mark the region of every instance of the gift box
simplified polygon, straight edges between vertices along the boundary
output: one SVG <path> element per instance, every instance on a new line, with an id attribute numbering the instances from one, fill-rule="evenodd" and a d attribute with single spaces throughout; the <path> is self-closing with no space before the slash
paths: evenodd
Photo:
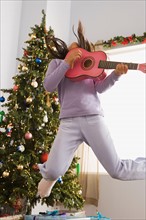
<path id="1" fill-rule="evenodd" d="M 104 216 L 99 212 L 98 211 L 97 216 L 83 216 L 85 215 L 84 211 L 82 214 L 82 212 L 78 212 L 77 214 L 77 212 L 73 213 L 69 212 L 65 213 L 67 212 L 61 212 L 57 210 L 53 210 L 55 211 L 48 211 L 45 213 L 41 213 L 38 215 L 26 215 L 24 218 L 24 220 L 111 220 L 111 219 Z"/>
<path id="2" fill-rule="evenodd" d="M 69 217 L 65 216 L 48 216 L 34 215 L 29 215 L 25 216 L 24 220 L 91 220 L 91 218 L 89 217 L 82 217 L 68 216 Z"/>

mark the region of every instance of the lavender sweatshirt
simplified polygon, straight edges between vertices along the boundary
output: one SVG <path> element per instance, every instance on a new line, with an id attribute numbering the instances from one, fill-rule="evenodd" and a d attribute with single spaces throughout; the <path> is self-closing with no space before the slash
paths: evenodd
<path id="1" fill-rule="evenodd" d="M 108 89 L 115 84 L 115 82 L 120 78 L 114 72 L 114 71 L 103 80 L 99 81 L 91 79 L 86 79 L 79 81 L 75 82 L 65 77 L 65 73 L 70 67 L 66 62 L 66 61 L 58 59 L 53 59 L 50 63 L 48 67 L 44 81 L 44 88 L 49 92 L 54 92 L 57 88 L 59 100 L 61 108 L 60 110 L 60 114 L 59 118 L 62 119 L 62 118 L 75 117 L 83 116 L 92 115 L 98 114 L 103 116 L 103 111 L 98 94 L 104 92 Z"/>

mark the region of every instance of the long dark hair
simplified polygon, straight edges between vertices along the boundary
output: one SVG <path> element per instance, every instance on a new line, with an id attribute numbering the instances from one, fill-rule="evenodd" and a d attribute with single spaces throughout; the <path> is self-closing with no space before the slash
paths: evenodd
<path id="1" fill-rule="evenodd" d="M 46 36 L 45 38 L 47 47 L 49 52 L 54 58 L 63 59 L 64 59 L 69 50 L 68 49 L 67 44 L 62 40 L 53 36 L 49 37 Z"/>
<path id="2" fill-rule="evenodd" d="M 53 36 L 50 37 L 46 36 L 45 38 L 47 47 L 49 52 L 54 58 L 63 59 L 64 59 L 69 51 L 66 43 L 62 40 Z M 86 39 L 85 39 L 84 35 L 83 31 L 84 33 L 83 27 L 81 22 L 80 20 L 78 24 L 77 35 L 74 30 L 74 25 L 73 28 L 73 32 L 77 39 L 77 42 L 80 48 L 82 48 L 90 52 L 92 50 L 91 47 L 92 44 Z"/>

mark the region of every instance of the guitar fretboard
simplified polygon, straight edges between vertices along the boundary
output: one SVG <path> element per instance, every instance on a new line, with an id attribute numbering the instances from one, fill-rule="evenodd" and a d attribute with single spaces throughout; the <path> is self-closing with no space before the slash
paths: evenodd
<path id="1" fill-rule="evenodd" d="M 117 65 L 118 64 L 122 63 L 127 65 L 129 70 L 130 68 L 131 70 L 133 70 L 131 69 L 136 70 L 138 66 L 139 65 L 135 63 L 131 63 L 119 62 L 108 61 L 100 60 L 99 63 L 98 68 L 109 69 L 115 69 Z"/>

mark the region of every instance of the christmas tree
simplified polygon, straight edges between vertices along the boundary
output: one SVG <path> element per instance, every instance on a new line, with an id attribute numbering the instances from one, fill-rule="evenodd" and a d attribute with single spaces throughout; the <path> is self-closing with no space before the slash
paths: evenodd
<path id="1" fill-rule="evenodd" d="M 47 49 L 45 38 L 47 36 L 51 37 L 55 34 L 51 27 L 46 31 L 46 16 L 43 10 L 43 16 L 40 26 L 36 25 L 31 28 L 31 33 L 29 33 L 29 39 L 25 43 L 27 44 L 26 48 L 23 48 L 23 55 L 21 59 L 18 59 L 19 63 L 18 68 L 18 74 L 13 77 L 14 85 L 12 89 L 2 89 L 3 94 L 8 93 L 8 98 L 6 103 L 4 96 L 0 97 L 1 104 L 0 119 L 0 182 L 0 205 L 1 209 L 7 207 L 11 208 L 13 213 L 30 213 L 32 208 L 38 202 L 52 206 L 55 204 L 60 203 L 65 207 L 70 209 L 74 208 L 78 210 L 82 208 L 84 203 L 81 187 L 78 180 L 78 174 L 77 170 L 78 164 L 78 158 L 74 157 L 73 161 L 68 171 L 56 183 L 49 197 L 42 199 L 36 196 L 38 183 L 42 178 L 38 170 L 37 164 L 45 162 L 49 156 L 49 152 L 57 131 L 59 124 L 59 105 L 57 93 L 49 93 L 44 90 L 43 85 L 43 81 L 48 65 L 52 58 Z"/>

